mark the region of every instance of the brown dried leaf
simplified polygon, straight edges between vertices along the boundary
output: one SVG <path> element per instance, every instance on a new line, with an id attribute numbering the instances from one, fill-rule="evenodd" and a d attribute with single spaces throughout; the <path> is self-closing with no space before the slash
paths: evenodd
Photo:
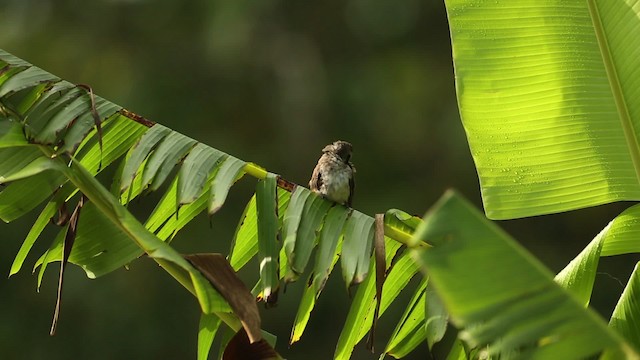
<path id="1" fill-rule="evenodd" d="M 259 312 L 254 297 L 246 286 L 238 277 L 226 258 L 220 254 L 214 253 L 207 253 L 205 254 L 193 254 L 184 256 L 192 265 L 198 269 L 220 294 L 224 297 L 240 320 L 247 333 L 251 343 L 259 342 L 262 338 L 261 331 L 261 321 Z"/>
<path id="2" fill-rule="evenodd" d="M 222 360 L 269 360 L 280 359 L 280 358 L 276 351 L 263 339 L 257 342 L 250 343 L 247 334 L 244 329 L 240 329 L 227 345 L 223 354 Z"/>
<path id="3" fill-rule="evenodd" d="M 82 195 L 71 216 L 68 223 L 68 227 L 63 244 L 63 255 L 61 261 L 61 266 L 60 270 L 56 304 L 52 324 L 50 331 L 51 336 L 55 335 L 60 312 L 62 291 L 64 273 L 75 239 L 77 231 L 77 226 L 80 214 L 80 211 L 84 204 L 86 198 Z"/>

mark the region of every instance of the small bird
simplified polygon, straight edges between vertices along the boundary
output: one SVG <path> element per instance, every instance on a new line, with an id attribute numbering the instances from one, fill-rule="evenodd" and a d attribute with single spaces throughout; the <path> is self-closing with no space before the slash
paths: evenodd
<path id="1" fill-rule="evenodd" d="M 352 152 L 352 144 L 344 141 L 336 141 L 322 148 L 323 153 L 314 169 L 309 184 L 311 190 L 332 201 L 351 207 L 354 193 L 355 186 L 354 175 L 356 171 L 350 160 Z"/>

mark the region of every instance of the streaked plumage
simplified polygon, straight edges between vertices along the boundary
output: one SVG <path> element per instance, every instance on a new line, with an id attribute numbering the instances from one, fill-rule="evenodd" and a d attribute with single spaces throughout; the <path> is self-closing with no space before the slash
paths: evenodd
<path id="1" fill-rule="evenodd" d="M 344 141 L 337 141 L 329 145 L 322 150 L 323 154 L 320 158 L 313 172 L 309 185 L 311 190 L 321 195 L 330 200 L 344 205 L 351 206 L 353 198 L 355 186 L 354 176 L 355 168 L 350 161 L 352 150 L 352 145 Z"/>

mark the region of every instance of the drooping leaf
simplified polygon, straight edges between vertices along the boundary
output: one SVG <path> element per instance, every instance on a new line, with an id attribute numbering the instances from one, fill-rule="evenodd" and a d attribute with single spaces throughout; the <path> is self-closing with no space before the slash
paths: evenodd
<path id="1" fill-rule="evenodd" d="M 287 272 L 285 276 L 285 281 L 290 282 L 296 280 L 301 273 L 303 273 L 310 258 L 317 241 L 317 235 L 324 219 L 332 203 L 313 193 L 311 193 L 306 200 L 304 205 L 300 222 L 297 230 L 295 239 L 294 250 L 287 254 Z"/>
<path id="2" fill-rule="evenodd" d="M 258 242 L 256 204 L 255 196 L 253 196 L 247 204 L 237 226 L 230 252 L 229 260 L 233 268 L 237 270 L 245 266 L 250 259 L 258 253 Z M 278 214 L 279 226 L 282 227 L 283 219 L 291 197 L 291 193 L 278 187 L 277 192 L 278 198 L 277 202 L 278 206 Z"/>
<path id="3" fill-rule="evenodd" d="M 375 276 L 368 276 L 363 283 L 360 284 L 354 298 L 339 338 L 337 347 L 334 356 L 335 359 L 349 359 L 354 347 L 364 336 L 368 331 L 371 326 L 375 307 Z M 413 265 L 413 270 L 410 268 L 413 261 L 408 255 L 402 255 L 402 262 L 398 261 L 389 274 L 384 286 L 380 312 L 383 313 L 388 305 L 395 299 L 397 295 L 417 271 L 417 266 Z M 386 258 L 385 262 L 390 265 L 400 249 L 401 244 L 385 237 Z M 373 269 L 373 261 L 369 265 Z"/>
<path id="4" fill-rule="evenodd" d="M 60 80 L 59 78 L 47 72 L 32 66 L 14 75 L 0 85 L 0 97 L 4 97 L 19 91 L 39 84 L 45 82 L 51 82 Z"/>
<path id="5" fill-rule="evenodd" d="M 197 199 L 202 193 L 209 175 L 218 162 L 225 154 L 215 149 L 209 147 L 203 144 L 199 143 L 191 150 L 181 166 L 178 176 L 178 191 L 177 200 L 178 204 L 187 204 Z"/>
<path id="6" fill-rule="evenodd" d="M 84 112 L 78 116 L 64 135 L 63 144 L 59 149 L 58 153 L 68 152 L 69 153 L 73 152 L 79 145 L 91 130 L 95 128 L 95 120 L 89 112 Z M 116 113 L 122 108 L 100 97 L 96 97 L 96 110 L 103 124 L 108 118 L 120 116 Z M 128 121 L 132 126 L 141 125 L 131 121 Z"/>
<path id="7" fill-rule="evenodd" d="M 209 215 L 211 215 L 218 211 L 224 203 L 230 188 L 243 174 L 243 169 L 247 163 L 232 156 L 228 156 L 221 165 L 215 178 L 211 184 L 210 198 L 209 203 Z"/>
<path id="8" fill-rule="evenodd" d="M 425 341 L 427 337 L 426 332 L 426 320 L 425 311 L 426 307 L 425 296 L 425 291 L 427 284 L 427 280 L 425 277 L 411 299 L 405 311 L 397 325 L 390 339 L 385 348 L 384 354 L 388 354 L 398 359 L 404 357 L 416 348 L 417 346 Z"/>
<path id="9" fill-rule="evenodd" d="M 262 340 L 261 329 L 261 318 L 252 294 L 246 287 L 225 258 L 219 254 L 193 254 L 184 256 L 188 261 L 196 267 L 224 298 L 229 304 L 241 322 L 251 343 Z"/>
<path id="10" fill-rule="evenodd" d="M 319 241 L 313 273 L 312 286 L 316 297 L 323 288 L 332 269 L 336 261 L 336 252 L 343 228 L 349 214 L 348 208 L 341 206 L 334 206 L 329 211 L 327 215 L 321 231 Z"/>
<path id="11" fill-rule="evenodd" d="M 121 191 L 127 190 L 130 186 L 135 176 L 142 176 L 137 172 L 141 171 L 140 167 L 149 154 L 172 130 L 159 124 L 156 124 L 147 131 L 144 134 L 133 149 L 122 173 L 121 186 Z"/>
<path id="12" fill-rule="evenodd" d="M 281 246 L 278 236 L 278 216 L 277 211 L 278 207 L 276 193 L 276 181 L 277 175 L 268 173 L 265 179 L 259 181 L 256 190 L 256 205 L 258 224 L 258 243 L 260 282 L 260 297 L 269 305 L 274 305 L 277 301 L 279 286 L 279 271 L 278 256 Z"/>
<path id="13" fill-rule="evenodd" d="M 200 319 L 199 324 L 198 339 L 198 343 L 197 360 L 207 360 L 209 355 L 210 349 L 217 331 L 221 323 L 221 321 L 219 317 L 213 314 L 202 313 Z"/>
<path id="14" fill-rule="evenodd" d="M 30 140 L 33 142 L 51 145 L 55 145 L 55 136 L 51 139 L 38 139 L 39 134 L 45 133 L 48 125 L 53 121 L 57 114 L 64 111 L 69 105 L 84 94 L 84 91 L 74 87 L 69 87 L 65 84 L 57 91 L 58 87 L 49 89 L 27 112 L 25 118 L 25 132 Z"/>
<path id="15" fill-rule="evenodd" d="M 560 286 L 570 291 L 582 302 L 585 307 L 589 304 L 594 284 L 603 243 L 604 236 L 607 232 L 608 226 L 575 258 L 559 273 L 556 275 L 555 280 Z"/>
<path id="16" fill-rule="evenodd" d="M 344 240 L 341 257 L 342 273 L 346 286 L 349 287 L 362 282 L 368 273 L 370 257 L 374 232 L 374 219 L 358 211 L 354 210 L 351 214 L 345 225 L 344 234 Z"/>
<path id="17" fill-rule="evenodd" d="M 283 250 L 287 259 L 292 259 L 294 252 L 296 249 L 298 230 L 300 225 L 305 204 L 311 193 L 308 189 L 299 186 L 296 187 L 291 196 L 290 202 L 284 215 L 282 231 L 283 241 Z M 282 267 L 286 265 L 281 262 Z"/>
<path id="18" fill-rule="evenodd" d="M 452 192 L 448 192 L 428 214 L 423 225 L 416 230 L 415 241 L 429 239 L 434 245 L 432 249 L 414 249 L 416 260 L 429 276 L 434 288 L 450 314 L 452 321 L 461 331 L 459 336 L 472 348 L 485 347 L 488 355 L 518 356 L 533 358 L 581 359 L 604 351 L 607 358 L 638 357 L 629 347 L 596 316 L 558 286 L 553 280 L 552 274 L 496 226 L 489 222 L 467 202 Z"/>
<path id="19" fill-rule="evenodd" d="M 27 235 L 26 239 L 21 246 L 12 264 L 10 271 L 9 276 L 13 275 L 19 272 L 28 254 L 39 236 L 54 215 L 58 206 L 56 202 L 51 201 L 47 204 L 38 217 Z"/>
<path id="20" fill-rule="evenodd" d="M 296 315 L 289 342 L 291 344 L 299 341 L 307 326 L 312 312 L 323 288 L 324 288 L 324 283 L 340 257 L 338 255 L 341 249 L 341 243 L 338 242 L 337 247 L 333 249 L 333 253 L 327 268 L 325 270 L 324 265 L 321 264 L 322 270 L 325 274 L 324 280 L 318 280 L 320 278 L 316 275 L 316 271 L 310 274 L 301 298 Z M 341 207 L 340 208 L 344 209 L 345 216 L 344 221 L 348 212 L 347 208 Z M 317 257 L 319 257 L 321 253 L 317 252 Z M 316 267 L 318 267 L 318 263 L 316 261 Z M 322 281 L 322 285 L 317 282 Z M 339 207 L 335 207 L 330 210 L 338 208 Z M 325 230 L 324 226 L 322 231 Z"/>
<path id="21" fill-rule="evenodd" d="M 195 145 L 196 141 L 177 132 L 171 132 L 165 137 L 150 156 L 145 166 L 143 174 L 143 184 L 149 184 L 151 190 L 155 192 L 166 179 L 179 160 Z"/>
<path id="22" fill-rule="evenodd" d="M 65 235 L 63 245 L 63 250 L 60 269 L 56 303 L 52 325 L 50 331 L 50 335 L 55 335 L 60 313 L 62 292 L 65 269 L 69 259 L 74 244 L 77 231 L 78 222 L 81 210 L 84 204 L 85 199 L 82 195 L 72 214 L 68 223 L 68 228 Z"/>
<path id="23" fill-rule="evenodd" d="M 609 327 L 613 329 L 623 336 L 630 345 L 634 346 L 636 352 L 640 352 L 640 301 L 638 297 L 640 293 L 640 274 L 638 264 L 636 266 L 614 310 L 609 323 Z"/>

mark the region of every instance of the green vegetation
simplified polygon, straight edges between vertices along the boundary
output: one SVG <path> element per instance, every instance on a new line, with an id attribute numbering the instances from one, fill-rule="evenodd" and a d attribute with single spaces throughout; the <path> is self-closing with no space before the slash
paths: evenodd
<path id="1" fill-rule="evenodd" d="M 395 208 L 374 217 L 329 202 L 278 175 L 142 117 L 100 97 L 87 85 L 75 85 L 0 49 L 0 218 L 8 223 L 22 218 L 44 203 L 12 263 L 10 276 L 18 273 L 47 227 L 57 229 L 52 242 L 36 262 L 39 287 L 49 264 L 60 261 L 58 300 L 51 333 L 56 329 L 67 262 L 81 267 L 89 278 L 97 278 L 150 257 L 197 299 L 201 313 L 197 349 L 198 359 L 206 359 L 214 342 L 233 359 L 249 340 L 264 359 L 281 357 L 273 352 L 287 347 L 281 338 L 276 342 L 267 320 L 263 322 L 253 301 L 255 297 L 271 307 L 281 300 L 283 287 L 297 281 L 305 283 L 295 316 L 289 344 L 301 340 L 332 271 L 340 263 L 344 292 L 353 295 L 346 322 L 334 324 L 340 331 L 334 358 L 350 359 L 356 345 L 369 334 L 368 346 L 374 346 L 378 318 L 394 305 L 404 310 L 383 349 L 375 349 L 382 355 L 403 358 L 423 344 L 446 359 L 507 358 L 576 359 L 595 357 L 610 359 L 640 358 L 638 275 L 636 267 L 608 322 L 589 308 L 600 258 L 639 252 L 640 207 L 633 205 L 613 220 L 557 276 L 455 191 L 447 191 L 422 219 Z M 592 0 L 576 3 L 527 1 L 506 2 L 446 0 L 449 19 L 460 114 L 479 176 L 486 216 L 491 219 L 510 219 L 562 212 L 640 197 L 640 148 L 638 144 L 640 113 L 638 57 L 640 26 L 640 14 L 632 3 Z M 238 222 L 227 262 L 217 255 L 181 255 L 173 241 L 180 231 L 202 213 L 214 218 L 224 207 L 233 185 L 245 175 L 258 179 L 254 192 Z M 233 274 L 254 261 L 260 266 L 253 271 L 258 284 L 244 284 Z M 153 201 L 153 210 L 139 215 L 135 201 Z M 231 335 L 244 328 L 248 341 Z M 407 288 L 410 298 L 398 296 Z"/>

